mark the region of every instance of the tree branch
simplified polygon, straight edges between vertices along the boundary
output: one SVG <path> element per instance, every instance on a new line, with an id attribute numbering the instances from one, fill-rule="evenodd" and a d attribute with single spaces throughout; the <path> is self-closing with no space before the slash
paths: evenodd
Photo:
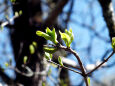
<path id="1" fill-rule="evenodd" d="M 64 66 L 62 66 L 50 60 L 46 60 L 50 63 L 52 63 L 58 66 L 58 67 L 66 69 L 72 71 L 81 75 L 82 75 L 82 73 L 74 70 L 68 67 Z"/>
<path id="2" fill-rule="evenodd" d="M 82 75 L 84 78 L 86 86 L 90 86 L 88 85 L 88 81 L 85 68 L 84 67 L 80 58 L 75 51 L 70 48 L 66 47 L 65 47 L 60 44 L 61 45 L 57 45 L 56 47 L 61 49 L 65 49 L 64 50 L 69 52 L 73 54 L 76 58 L 78 61 L 82 74 Z"/>
<path id="3" fill-rule="evenodd" d="M 98 0 L 102 8 L 103 12 L 103 16 L 105 20 L 108 27 L 110 38 L 115 37 L 115 18 L 114 11 L 112 3 L 112 0 Z"/>
<path id="4" fill-rule="evenodd" d="M 46 19 L 44 23 L 47 25 L 52 25 L 55 21 L 58 16 L 62 11 L 65 5 L 67 4 L 68 0 L 59 0 L 58 4 L 56 6 L 49 15 L 47 19 Z"/>
<path id="5" fill-rule="evenodd" d="M 86 74 L 89 75 L 93 72 L 99 68 L 111 58 L 111 55 L 112 57 L 115 52 L 113 51 L 108 58 L 107 58 L 100 64 L 88 73 Z"/>
<path id="6" fill-rule="evenodd" d="M 0 68 L 0 75 L 5 83 L 9 85 L 13 85 L 14 81 L 15 80 L 13 80 L 6 75 L 3 71 L 4 70 Z"/>

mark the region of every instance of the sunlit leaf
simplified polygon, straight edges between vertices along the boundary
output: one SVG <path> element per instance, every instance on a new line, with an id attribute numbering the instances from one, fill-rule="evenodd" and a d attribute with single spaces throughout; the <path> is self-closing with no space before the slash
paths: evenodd
<path id="1" fill-rule="evenodd" d="M 112 47 L 115 52 L 115 37 L 113 37 L 112 40 Z"/>
<path id="2" fill-rule="evenodd" d="M 62 66 L 63 66 L 62 58 L 59 56 L 58 59 L 59 64 Z"/>
<path id="3" fill-rule="evenodd" d="M 51 47 L 44 47 L 44 49 L 43 47 L 44 51 L 51 54 L 57 51 L 57 48 Z"/>
<path id="4" fill-rule="evenodd" d="M 88 82 L 89 86 L 90 86 L 90 78 L 88 76 Z"/>
<path id="5" fill-rule="evenodd" d="M 52 54 L 45 52 L 45 57 L 47 60 L 51 60 L 52 58 Z"/>
<path id="6" fill-rule="evenodd" d="M 70 37 L 69 45 L 69 47 L 72 42 L 74 38 L 74 36 L 72 32 L 72 31 L 71 27 L 68 32 L 67 29 L 65 29 L 65 33 Z"/>
<path id="7" fill-rule="evenodd" d="M 46 30 L 46 34 L 51 35 L 52 33 L 52 32 L 47 26 Z"/>
<path id="8" fill-rule="evenodd" d="M 38 31 L 35 33 L 39 36 L 40 36 L 44 37 L 46 40 L 50 40 L 51 38 L 49 35 L 43 32 L 39 31 Z"/>
<path id="9" fill-rule="evenodd" d="M 53 43 L 57 44 L 58 43 L 57 39 L 57 35 L 55 31 L 55 28 L 53 28 L 52 32 L 47 26 L 46 31 L 46 33 L 52 38 L 50 39 Z"/>
<path id="10" fill-rule="evenodd" d="M 69 45 L 70 38 L 69 35 L 68 35 L 65 33 L 63 33 L 59 31 L 59 32 L 61 36 L 61 37 L 65 43 L 67 47 L 71 47 Z"/>
<path id="11" fill-rule="evenodd" d="M 46 33 L 39 31 L 36 32 L 37 35 L 40 36 L 44 37 L 46 40 L 50 40 L 51 41 L 55 44 L 59 43 L 58 42 L 57 39 L 57 35 L 55 31 L 55 28 L 53 28 L 52 32 L 47 26 L 46 31 Z"/>
<path id="12" fill-rule="evenodd" d="M 53 28 L 52 33 L 52 40 L 56 45 L 58 43 L 57 39 L 57 35 L 55 31 L 55 28 Z"/>

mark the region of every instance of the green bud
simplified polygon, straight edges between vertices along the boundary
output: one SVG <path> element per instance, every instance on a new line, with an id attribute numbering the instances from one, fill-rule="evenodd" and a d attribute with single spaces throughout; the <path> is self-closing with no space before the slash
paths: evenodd
<path id="1" fill-rule="evenodd" d="M 68 35 L 65 33 L 63 33 L 59 31 L 60 34 L 62 39 L 65 43 L 67 47 L 71 47 L 69 45 L 70 38 L 69 35 Z"/>
<path id="2" fill-rule="evenodd" d="M 22 10 L 20 10 L 19 13 L 19 15 L 22 15 Z"/>
<path id="3" fill-rule="evenodd" d="M 32 44 L 36 49 L 37 47 L 37 42 L 33 41 Z"/>
<path id="4" fill-rule="evenodd" d="M 24 64 L 26 64 L 28 57 L 26 56 L 24 56 L 23 61 Z"/>
<path id="5" fill-rule="evenodd" d="M 35 53 L 35 49 L 33 45 L 31 44 L 29 47 L 30 53 L 33 54 Z"/>

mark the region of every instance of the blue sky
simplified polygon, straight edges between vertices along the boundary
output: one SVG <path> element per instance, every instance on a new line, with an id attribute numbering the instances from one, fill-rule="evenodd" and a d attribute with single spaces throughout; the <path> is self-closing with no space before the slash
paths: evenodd
<path id="1" fill-rule="evenodd" d="M 94 29 L 100 36 L 109 40 L 109 35 L 106 24 L 102 15 L 102 11 L 100 6 L 97 0 L 74 0 L 74 3 L 73 12 L 71 16 L 71 18 L 68 24 L 68 29 L 71 27 L 73 31 L 74 35 L 74 42 L 71 47 L 72 47 L 75 49 L 85 65 L 95 63 L 100 60 L 104 53 L 109 49 L 111 49 L 111 44 L 107 42 L 106 42 L 98 37 L 97 37 L 93 31 L 93 30 L 86 28 L 88 27 L 83 27 L 79 24 L 85 24 L 94 28 Z M 0 31 L 0 66 L 1 64 L 4 68 L 4 63 L 6 62 L 6 58 L 8 61 L 11 57 L 13 60 L 13 64 L 12 62 L 13 67 L 15 65 L 13 57 L 13 51 L 11 45 L 11 43 L 9 35 L 9 30 L 6 28 L 5 27 L 3 31 Z M 114 74 L 115 68 L 115 66 L 112 67 L 107 69 L 107 68 L 96 71 L 93 75 L 95 78 L 100 80 L 105 76 L 109 74 Z M 69 72 L 71 81 L 73 85 L 75 85 L 79 82 L 81 81 L 80 76 L 79 75 L 72 72 Z M 72 55 L 71 54 L 68 58 L 76 61 L 77 62 L 76 58 Z M 67 11 L 70 5 L 70 3 L 68 3 L 64 9 L 64 11 Z M 7 70 L 7 73 L 10 75 L 8 76 L 12 76 L 15 74 L 12 72 Z M 115 54 L 110 60 L 108 63 L 108 64 L 115 60 L 114 56 L 115 58 Z M 88 46 L 91 46 L 91 50 L 90 53 L 88 52 L 86 48 L 90 47 Z M 3 53 L 4 50 L 7 54 L 7 55 Z M 104 72 L 105 75 L 101 74 Z M 88 4 L 92 2 L 92 4 Z M 4 14 L 0 15 L 0 16 L 4 16 L 2 15 Z M 2 17 L 0 17 L 0 18 L 4 18 Z M 53 70 L 55 71 L 54 68 Z M 78 80 L 77 82 L 75 81 Z M 5 48 L 4 46 L 5 44 Z M 100 79 L 99 77 L 100 75 Z"/>

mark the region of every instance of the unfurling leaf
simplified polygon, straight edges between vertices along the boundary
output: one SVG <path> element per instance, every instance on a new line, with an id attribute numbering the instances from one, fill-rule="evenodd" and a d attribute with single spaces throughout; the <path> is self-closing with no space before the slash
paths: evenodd
<path id="1" fill-rule="evenodd" d="M 66 28 L 65 33 L 69 35 L 70 39 L 69 44 L 71 44 L 74 38 L 74 36 L 72 32 L 72 31 L 71 27 L 68 32 Z"/>
<path id="2" fill-rule="evenodd" d="M 43 47 L 44 51 L 51 54 L 57 51 L 57 48 L 51 47 L 44 47 L 44 49 Z"/>
<path id="3" fill-rule="evenodd" d="M 33 45 L 31 44 L 29 47 L 30 53 L 33 54 L 35 53 L 35 49 Z"/>
<path id="4" fill-rule="evenodd" d="M 52 54 L 45 52 L 45 57 L 47 60 L 51 60 L 52 58 Z"/>
<path id="5" fill-rule="evenodd" d="M 59 43 L 58 42 L 57 39 L 57 35 L 54 28 L 53 28 L 52 32 L 47 26 L 46 31 L 46 33 L 39 31 L 36 32 L 37 35 L 40 36 L 44 37 L 46 40 L 50 40 L 51 41 L 55 44 Z"/>
<path id="6" fill-rule="evenodd" d="M 39 31 L 38 31 L 35 33 L 39 36 L 40 36 L 44 37 L 46 40 L 50 40 L 51 38 L 49 35 L 43 32 Z"/>
<path id="7" fill-rule="evenodd" d="M 58 59 L 59 64 L 62 66 L 63 66 L 62 58 L 59 56 Z"/>
<path id="8" fill-rule="evenodd" d="M 71 47 L 70 46 L 74 38 L 72 31 L 72 29 L 68 30 L 70 31 L 65 30 L 65 33 L 59 32 L 61 36 L 61 37 L 65 43 L 67 47 Z"/>
<path id="9" fill-rule="evenodd" d="M 52 33 L 52 32 L 47 26 L 46 30 L 46 34 L 51 35 Z"/>
<path id="10" fill-rule="evenodd" d="M 28 57 L 26 56 L 24 56 L 23 61 L 24 64 L 26 64 Z"/>
<path id="11" fill-rule="evenodd" d="M 115 37 L 113 37 L 112 40 L 112 47 L 115 52 Z"/>
<path id="12" fill-rule="evenodd" d="M 64 41 L 66 45 L 66 46 L 70 47 L 69 46 L 70 37 L 65 33 L 59 32 L 61 36 L 61 37 Z"/>
<path id="13" fill-rule="evenodd" d="M 47 26 L 46 31 L 46 33 L 51 37 L 50 41 L 51 41 L 55 44 L 59 43 L 58 42 L 57 39 L 57 35 L 55 31 L 55 28 L 53 28 L 52 32 Z"/>
<path id="14" fill-rule="evenodd" d="M 57 44 L 58 43 L 57 39 L 57 35 L 54 28 L 53 27 L 52 34 L 52 42 L 53 40 L 54 44 Z"/>

